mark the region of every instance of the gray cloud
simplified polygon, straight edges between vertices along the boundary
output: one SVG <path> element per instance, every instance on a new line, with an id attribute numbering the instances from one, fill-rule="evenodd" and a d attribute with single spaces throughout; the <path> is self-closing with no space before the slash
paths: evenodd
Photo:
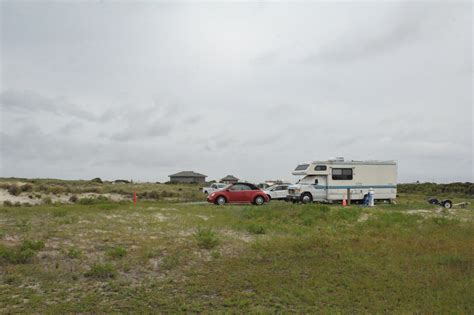
<path id="1" fill-rule="evenodd" d="M 299 162 L 336 156 L 357 159 L 398 159 L 400 180 L 472 181 L 472 4 L 439 2 L 397 3 L 270 3 L 263 5 L 251 3 L 228 4 L 203 3 L 196 6 L 188 5 L 116 3 L 91 4 L 35 3 L 2 2 L 1 14 L 1 135 L 0 176 L 83 178 L 131 178 L 140 180 L 165 181 L 168 174 L 185 169 L 205 173 L 212 179 L 231 173 L 242 179 L 257 181 L 273 178 L 292 180 L 291 169 Z"/>
<path id="2" fill-rule="evenodd" d="M 39 112 L 44 112 L 62 116 L 74 117 L 76 118 L 93 121 L 99 119 L 92 113 L 87 111 L 76 105 L 60 99 L 56 99 L 45 97 L 37 93 L 27 90 L 21 91 L 13 90 L 2 91 L 0 95 L 0 103 L 4 111 L 23 112 L 31 114 Z"/>

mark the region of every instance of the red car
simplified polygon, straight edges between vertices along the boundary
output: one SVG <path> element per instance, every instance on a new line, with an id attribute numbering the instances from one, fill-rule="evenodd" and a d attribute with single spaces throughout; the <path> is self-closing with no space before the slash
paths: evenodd
<path id="1" fill-rule="evenodd" d="M 261 205 L 269 201 L 269 197 L 260 189 L 256 186 L 252 184 L 246 183 L 235 183 L 227 186 L 220 190 L 214 192 L 209 195 L 207 199 L 208 202 L 217 204 L 218 205 L 223 205 L 227 203 L 252 203 L 257 205 Z"/>

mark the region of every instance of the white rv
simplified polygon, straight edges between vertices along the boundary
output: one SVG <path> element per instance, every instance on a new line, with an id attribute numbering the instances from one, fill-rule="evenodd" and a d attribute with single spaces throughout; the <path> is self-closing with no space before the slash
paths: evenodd
<path id="1" fill-rule="evenodd" d="M 300 201 L 306 203 L 313 201 L 326 202 L 333 202 L 345 199 L 358 202 L 363 200 L 365 195 L 368 194 L 369 190 L 373 190 L 375 200 L 386 200 L 390 202 L 396 198 L 397 188 L 397 164 L 393 161 L 346 161 L 342 158 L 325 161 L 316 161 L 298 165 L 292 174 L 305 176 L 295 184 L 288 187 L 288 199 L 294 201 Z"/>

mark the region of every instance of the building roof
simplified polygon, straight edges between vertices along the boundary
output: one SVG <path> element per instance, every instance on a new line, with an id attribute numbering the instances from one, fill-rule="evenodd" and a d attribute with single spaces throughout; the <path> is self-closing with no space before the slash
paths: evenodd
<path id="1" fill-rule="evenodd" d="M 225 177 L 220 180 L 222 181 L 238 181 L 239 179 L 232 175 L 229 175 L 225 176 Z"/>
<path id="2" fill-rule="evenodd" d="M 169 175 L 169 177 L 207 177 L 207 175 L 205 175 L 192 171 L 182 171 L 175 174 Z"/>

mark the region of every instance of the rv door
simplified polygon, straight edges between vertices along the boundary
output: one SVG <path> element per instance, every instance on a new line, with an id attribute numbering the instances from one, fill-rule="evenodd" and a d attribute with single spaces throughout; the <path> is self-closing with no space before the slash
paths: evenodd
<path id="1" fill-rule="evenodd" d="M 327 199 L 327 176 L 316 176 L 314 186 L 315 190 L 313 196 L 313 200 L 319 200 L 323 201 Z"/>

